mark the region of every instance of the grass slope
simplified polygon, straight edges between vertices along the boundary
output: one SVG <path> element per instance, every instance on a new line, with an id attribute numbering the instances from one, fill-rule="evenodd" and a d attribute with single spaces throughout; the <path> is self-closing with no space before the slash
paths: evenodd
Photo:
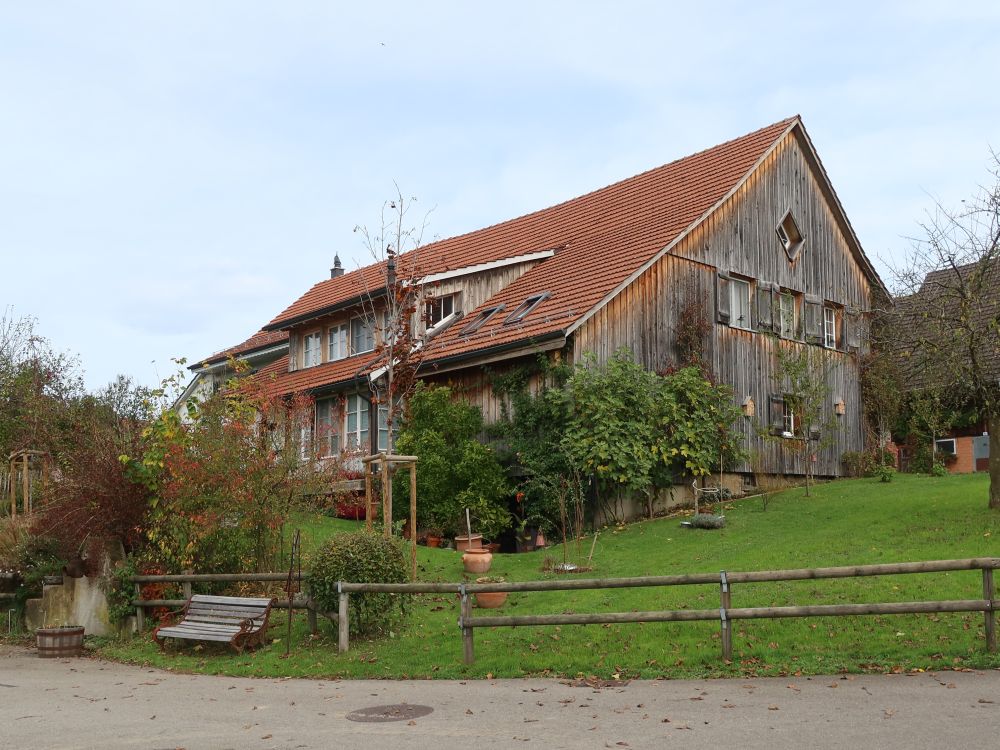
<path id="1" fill-rule="evenodd" d="M 526 675 L 593 676 L 605 678 L 765 675 L 982 667 L 1000 667 L 1000 656 L 986 654 L 981 613 L 790 619 L 734 622 L 734 660 L 730 665 L 722 663 L 718 623 L 662 623 L 475 630 L 476 664 L 462 665 L 456 596 L 418 596 L 408 625 L 382 640 L 352 641 L 350 653 L 337 655 L 334 627 L 325 622 L 317 639 L 307 635 L 304 613 L 295 616 L 290 658 L 284 659 L 284 616 L 278 613 L 271 646 L 240 657 L 212 647 L 171 646 L 161 655 L 147 637 L 102 643 L 99 653 L 109 658 L 188 671 L 234 675 L 336 677 L 513 677 Z M 675 517 L 602 532 L 595 548 L 593 577 L 608 577 L 829 566 L 1000 555 L 1000 515 L 986 509 L 986 476 L 931 478 L 904 475 L 887 485 L 869 479 L 836 482 L 816 487 L 810 499 L 795 489 L 772 498 L 765 513 L 758 498 L 727 505 L 727 527 L 719 532 L 680 529 Z M 981 574 L 976 570 L 953 573 L 734 586 L 732 607 L 749 606 L 981 598 Z M 669 588 L 511 594 L 502 612 L 510 614 L 717 608 L 718 585 Z M 545 556 L 562 561 L 560 547 L 529 554 L 495 556 L 492 572 L 516 581 L 552 577 L 541 570 Z M 419 548 L 420 575 L 423 580 L 461 580 L 461 557 L 453 551 Z M 303 519 L 304 548 L 313 548 L 326 534 L 352 527 L 351 522 Z M 590 539 L 582 543 L 584 557 L 590 549 Z"/>

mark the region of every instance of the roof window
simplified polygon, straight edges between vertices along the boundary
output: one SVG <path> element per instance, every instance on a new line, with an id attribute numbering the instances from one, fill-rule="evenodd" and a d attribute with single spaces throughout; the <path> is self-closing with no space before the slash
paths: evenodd
<path id="1" fill-rule="evenodd" d="M 504 321 L 504 325 L 518 323 L 528 316 L 533 309 L 550 296 L 549 292 L 533 295 L 529 297 L 516 308 Z"/>
<path id="2" fill-rule="evenodd" d="M 480 329 L 486 322 L 496 314 L 504 309 L 505 305 L 502 304 L 490 307 L 484 309 L 471 320 L 467 325 L 463 327 L 459 334 L 461 336 L 466 336 L 474 333 Z"/>
<path id="3" fill-rule="evenodd" d="M 794 262 L 801 250 L 804 243 L 804 238 L 799 230 L 790 209 L 775 229 L 776 233 L 790 261 Z"/>

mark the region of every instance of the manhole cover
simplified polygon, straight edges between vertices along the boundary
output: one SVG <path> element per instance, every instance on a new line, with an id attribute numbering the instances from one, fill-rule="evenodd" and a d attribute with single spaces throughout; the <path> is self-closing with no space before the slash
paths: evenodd
<path id="1" fill-rule="evenodd" d="M 370 707 L 356 710 L 347 714 L 346 718 L 350 721 L 376 723 L 398 721 L 413 719 L 425 716 L 433 712 L 433 707 L 411 704 L 395 704 Z"/>

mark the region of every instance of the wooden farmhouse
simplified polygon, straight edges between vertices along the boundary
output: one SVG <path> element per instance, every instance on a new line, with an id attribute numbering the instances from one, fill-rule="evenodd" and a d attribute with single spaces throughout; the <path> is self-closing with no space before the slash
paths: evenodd
<path id="1" fill-rule="evenodd" d="M 482 410 L 487 422 L 497 419 L 501 408 L 491 390 L 490 375 L 512 366 L 536 363 L 539 353 L 577 363 L 586 351 L 603 361 L 627 346 L 642 365 L 657 371 L 678 364 L 678 316 L 691 306 L 700 307 L 709 325 L 702 349 L 716 380 L 730 384 L 748 416 L 737 425 L 754 460 L 732 469 L 733 474 L 803 474 L 806 465 L 792 444 L 804 435 L 774 376 L 776 347 L 820 347 L 831 354 L 829 413 L 833 432 L 813 467 L 816 476 L 840 476 L 842 452 L 862 450 L 864 439 L 858 361 L 862 323 L 874 292 L 885 290 L 850 225 L 800 119 L 795 117 L 537 212 L 425 246 L 399 257 L 423 289 L 417 332 L 434 327 L 418 374 L 428 381 L 447 383 Z M 369 377 L 379 336 L 380 300 L 386 287 L 384 266 L 376 264 L 345 273 L 337 262 L 331 273 L 263 327 L 265 331 L 288 334 L 288 352 L 261 370 L 282 393 L 309 392 L 315 396 L 315 422 L 311 427 L 312 448 L 320 457 L 353 448 L 372 453 L 386 444 L 385 408 L 374 404 Z"/>

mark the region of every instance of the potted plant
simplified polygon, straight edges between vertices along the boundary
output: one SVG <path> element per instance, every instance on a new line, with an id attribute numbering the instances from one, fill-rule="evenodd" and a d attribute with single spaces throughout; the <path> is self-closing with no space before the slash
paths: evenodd
<path id="1" fill-rule="evenodd" d="M 436 548 L 440 547 L 443 537 L 441 529 L 435 526 L 427 529 L 426 534 L 426 546 Z"/>
<path id="2" fill-rule="evenodd" d="M 475 592 L 476 606 L 480 608 L 499 608 L 504 604 L 508 596 L 508 592 Z M 482 584 L 501 583 L 507 582 L 505 578 L 501 576 L 484 576 L 476 579 L 476 583 Z"/>

